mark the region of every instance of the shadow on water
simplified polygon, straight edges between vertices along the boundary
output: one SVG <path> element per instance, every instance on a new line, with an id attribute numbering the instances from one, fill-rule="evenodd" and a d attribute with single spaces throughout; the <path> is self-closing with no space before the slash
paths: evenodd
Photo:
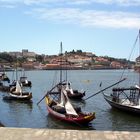
<path id="1" fill-rule="evenodd" d="M 130 131 L 140 131 L 140 118 L 139 120 L 140 115 L 135 114 L 127 112 L 121 111 L 117 109 L 113 108 L 112 108 L 108 110 L 108 113 L 112 114 L 110 116 L 110 118 L 112 122 L 112 130 L 123 131 L 129 130 Z"/>
<path id="2" fill-rule="evenodd" d="M 95 130 L 95 129 L 92 125 L 92 123 L 86 124 L 88 125 L 83 125 L 75 123 L 70 123 L 64 122 L 64 121 L 59 119 L 59 120 L 47 113 L 46 115 L 46 110 L 48 109 L 44 110 L 39 106 L 38 107 L 39 111 L 43 117 L 44 116 L 46 118 L 46 122 L 47 122 L 46 128 L 55 129 L 53 128 L 58 129 L 69 129 L 76 130 L 74 129 L 81 130 Z"/>
<path id="3" fill-rule="evenodd" d="M 45 117 L 47 117 L 47 121 L 48 121 L 47 127 L 53 129 L 51 128 L 63 129 L 67 129 L 76 130 L 74 129 L 79 130 L 95 130 L 95 128 L 93 128 L 92 123 L 90 123 L 86 125 L 82 125 L 77 123 L 69 123 L 62 121 L 64 120 L 59 120 L 55 118 L 49 114 Z"/>
<path id="4" fill-rule="evenodd" d="M 102 130 L 106 131 L 110 130 L 117 131 L 140 131 L 140 120 L 138 116 L 112 109 L 106 102 L 101 93 L 95 96 L 89 100 L 73 101 L 71 102 L 76 106 L 81 107 L 83 112 L 96 112 L 96 119 L 91 122 L 88 126 L 84 126 L 64 123 L 64 122 L 56 119 L 49 115 L 46 108 L 46 104 L 44 103 L 39 104 L 40 107 L 37 107 L 36 102 L 44 96 L 44 92 L 52 86 L 53 77 L 55 71 L 46 71 L 28 71 L 28 78 L 32 81 L 33 85 L 31 91 L 33 94 L 33 102 L 29 103 L 14 101 L 3 101 L 3 96 L 8 94 L 0 91 L 0 120 L 5 126 L 12 127 L 18 127 L 39 128 L 62 129 L 66 129 L 89 130 Z M 85 98 L 90 96 L 98 91 L 99 91 L 99 84 L 103 81 L 102 88 L 112 84 L 113 82 L 118 80 L 118 78 L 122 72 L 121 70 L 88 70 L 82 71 L 71 71 L 71 75 L 67 77 L 73 82 L 73 88 L 80 89 L 84 89 L 86 92 L 86 97 Z M 81 88 L 79 81 L 84 80 L 88 78 L 88 84 L 82 84 Z M 132 85 L 127 81 L 123 83 L 122 82 L 122 86 L 128 85 Z M 138 76 L 133 72 L 131 72 L 131 77 Z M 76 76 L 79 80 L 74 80 Z M 105 92 L 110 94 L 110 90 Z M 9 76 L 13 74 L 10 71 Z M 27 89 L 30 90 L 30 88 Z"/>
<path id="5" fill-rule="evenodd" d="M 9 104 L 9 106 L 11 105 L 18 106 L 22 106 L 20 105 L 25 106 L 26 106 L 31 109 L 33 108 L 33 101 L 29 100 L 31 101 L 27 101 L 13 100 L 3 100 L 3 102 Z"/>

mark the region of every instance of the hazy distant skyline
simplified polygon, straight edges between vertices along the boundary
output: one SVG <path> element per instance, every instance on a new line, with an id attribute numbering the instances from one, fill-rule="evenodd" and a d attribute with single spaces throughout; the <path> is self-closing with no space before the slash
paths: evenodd
<path id="1" fill-rule="evenodd" d="M 132 49 L 134 43 L 140 27 L 140 0 L 0 0 L 0 52 L 5 51 L 22 51 L 22 49 L 27 49 L 31 51 L 35 52 L 39 54 L 58 54 L 60 49 L 60 42 L 63 41 L 63 51 L 81 50 L 85 52 L 90 52 L 94 53 L 99 56 L 105 56 L 105 55 L 118 58 L 128 58 Z"/>

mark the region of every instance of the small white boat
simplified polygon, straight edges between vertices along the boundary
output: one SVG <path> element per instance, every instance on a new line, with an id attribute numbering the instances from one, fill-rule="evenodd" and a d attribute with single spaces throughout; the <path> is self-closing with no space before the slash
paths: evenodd
<path id="1" fill-rule="evenodd" d="M 2 98 L 5 100 L 31 100 L 32 96 L 32 93 L 30 92 L 23 91 L 21 86 L 17 80 L 16 83 L 16 87 L 11 87 L 9 95 L 8 95 Z"/>

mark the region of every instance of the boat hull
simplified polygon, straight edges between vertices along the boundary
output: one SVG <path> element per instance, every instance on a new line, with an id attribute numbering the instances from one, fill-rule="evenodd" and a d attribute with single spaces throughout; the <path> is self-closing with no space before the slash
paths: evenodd
<path id="1" fill-rule="evenodd" d="M 79 124 L 87 124 L 93 120 L 94 118 L 95 120 L 95 113 L 91 113 L 82 115 L 81 116 L 79 115 L 78 117 L 74 117 L 64 114 L 62 114 L 53 110 L 48 104 L 48 99 L 46 96 L 46 100 L 47 108 L 49 114 L 57 119 L 62 120 L 60 121 L 64 121 L 68 123 Z"/>
<path id="2" fill-rule="evenodd" d="M 8 94 L 10 95 L 3 97 L 3 100 L 21 100 L 19 101 L 27 100 L 31 100 L 32 98 L 32 93 L 30 93 L 20 96 L 22 95 L 17 95 L 10 93 Z"/>
<path id="3" fill-rule="evenodd" d="M 85 91 L 84 93 L 78 92 L 77 90 L 73 92 L 75 93 L 73 94 L 72 94 L 69 92 L 67 92 L 68 97 L 71 99 L 79 100 L 83 98 L 85 95 Z"/>
<path id="4" fill-rule="evenodd" d="M 10 87 L 8 86 L 0 85 L 0 91 L 7 92 L 11 91 L 10 90 Z"/>
<path id="5" fill-rule="evenodd" d="M 124 111 L 130 113 L 136 114 L 140 115 L 140 105 L 138 109 L 138 106 L 137 108 L 134 106 L 129 106 L 131 105 L 127 106 L 129 105 L 123 105 L 119 103 L 112 101 L 112 97 L 104 94 L 104 98 L 110 105 L 110 106 L 119 110 Z"/>
<path id="6" fill-rule="evenodd" d="M 31 81 L 28 81 L 28 83 L 24 82 L 21 82 L 22 86 L 28 87 L 32 87 L 32 85 Z"/>

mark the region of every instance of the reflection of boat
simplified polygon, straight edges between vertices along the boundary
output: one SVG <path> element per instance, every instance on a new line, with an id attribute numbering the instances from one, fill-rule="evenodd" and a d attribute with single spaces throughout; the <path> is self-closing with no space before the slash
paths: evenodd
<path id="1" fill-rule="evenodd" d="M 32 97 L 32 93 L 30 92 L 23 91 L 21 86 L 17 80 L 16 85 L 16 87 L 11 87 L 9 95 L 8 95 L 2 98 L 5 100 L 30 100 Z"/>
<path id="2" fill-rule="evenodd" d="M 70 123 L 79 124 L 87 124 L 94 119 L 95 119 L 95 113 L 84 113 L 80 110 L 82 109 L 78 107 L 73 107 L 69 100 L 68 95 L 67 97 L 67 92 L 62 88 L 61 87 L 61 92 L 58 94 L 57 92 L 53 91 L 47 93 L 45 98 L 46 100 L 47 108 L 49 113 L 54 117 L 60 120 L 65 121 Z"/>
<path id="3" fill-rule="evenodd" d="M 4 102 L 9 104 L 10 106 L 14 105 L 12 106 L 19 106 L 17 107 L 22 106 L 23 107 L 24 106 L 29 109 L 32 110 L 33 106 L 33 101 L 31 100 L 12 100 L 10 97 L 8 100 L 8 98 L 2 101 L 4 101 Z"/>
<path id="4" fill-rule="evenodd" d="M 65 91 L 66 91 L 69 98 L 74 99 L 82 99 L 85 95 L 85 91 L 83 92 L 81 92 L 77 90 L 73 90 L 73 89 L 70 82 L 67 80 L 67 62 L 68 62 L 66 57 L 64 61 L 62 61 L 62 41 L 60 44 L 61 50 L 61 56 L 60 60 L 61 58 L 60 63 L 60 82 L 57 86 L 57 87 L 60 92 L 61 88 L 65 89 Z M 62 65 L 66 65 L 66 78 L 63 82 L 62 80 Z M 62 64 L 62 62 L 64 63 L 65 61 L 65 64 Z"/>
<path id="5" fill-rule="evenodd" d="M 112 91 L 113 92 L 109 95 L 105 94 L 103 94 L 105 99 L 113 108 L 117 108 L 117 109 L 129 112 L 134 113 L 140 114 L 140 84 L 129 87 L 122 88 L 122 87 L 113 88 Z M 137 37 L 136 41 L 139 39 L 140 39 L 140 30 L 139 33 Z M 136 42 L 134 43 L 136 44 Z M 139 76 L 137 77 L 139 78 Z M 138 81 L 140 82 L 139 80 Z"/>
<path id="6" fill-rule="evenodd" d="M 66 123 L 62 121 L 58 121 L 58 119 L 53 117 L 49 114 L 47 114 L 47 120 L 48 124 L 47 122 L 47 128 L 52 129 L 56 126 L 58 126 L 56 127 L 62 129 L 77 130 L 95 130 L 95 129 L 92 124 L 93 123 L 89 123 L 88 125 L 79 125 L 81 124 L 77 125 L 79 124 L 70 123 Z"/>

